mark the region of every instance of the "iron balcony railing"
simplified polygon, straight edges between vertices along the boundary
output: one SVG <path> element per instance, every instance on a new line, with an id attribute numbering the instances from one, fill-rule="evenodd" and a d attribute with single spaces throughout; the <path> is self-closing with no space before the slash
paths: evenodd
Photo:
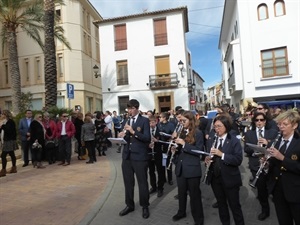
<path id="1" fill-rule="evenodd" d="M 169 74 L 163 74 L 153 75 L 149 75 L 149 83 L 146 85 L 149 85 L 150 89 L 160 89 L 177 88 L 179 83 L 179 82 L 177 73 L 171 73 Z"/>

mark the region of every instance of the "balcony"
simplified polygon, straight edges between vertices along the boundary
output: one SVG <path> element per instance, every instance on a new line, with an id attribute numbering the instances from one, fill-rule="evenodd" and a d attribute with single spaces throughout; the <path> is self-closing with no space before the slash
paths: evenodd
<path id="1" fill-rule="evenodd" d="M 154 90 L 157 89 L 164 89 L 177 88 L 179 83 L 178 77 L 177 73 L 173 73 L 169 74 L 149 75 L 149 83 L 146 84 L 149 85 L 150 89 Z"/>

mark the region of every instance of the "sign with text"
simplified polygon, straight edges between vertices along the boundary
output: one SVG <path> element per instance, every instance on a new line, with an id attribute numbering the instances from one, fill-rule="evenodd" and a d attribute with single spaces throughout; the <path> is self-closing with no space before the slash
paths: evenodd
<path id="1" fill-rule="evenodd" d="M 69 83 L 67 83 L 67 98 L 70 99 L 74 99 L 74 85 L 73 85 Z"/>

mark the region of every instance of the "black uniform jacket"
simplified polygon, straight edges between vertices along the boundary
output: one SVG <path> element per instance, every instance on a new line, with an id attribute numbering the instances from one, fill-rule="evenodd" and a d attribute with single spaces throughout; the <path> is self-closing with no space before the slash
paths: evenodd
<path id="1" fill-rule="evenodd" d="M 127 143 L 126 145 L 125 143 L 124 149 L 122 153 L 122 158 L 124 159 L 128 159 L 140 161 L 148 160 L 149 158 L 148 152 L 149 146 L 149 144 L 151 140 L 150 128 L 149 119 L 140 115 L 139 114 L 133 125 L 132 126 L 132 127 L 135 132 L 133 136 L 129 131 L 126 132 L 126 136 L 124 138 Z M 128 122 L 124 120 L 121 130 L 123 130 L 125 125 Z"/>
<path id="2" fill-rule="evenodd" d="M 199 154 L 192 151 L 193 150 L 199 150 L 203 151 L 204 147 L 204 140 L 203 133 L 199 130 L 197 129 L 195 134 L 195 138 L 196 142 L 194 144 L 190 144 L 186 142 L 184 147 L 179 150 L 179 154 L 175 162 L 176 166 L 175 171 L 176 176 L 182 176 L 186 178 L 199 177 L 201 177 L 202 174 L 200 161 L 201 161 L 200 155 Z"/>
<path id="3" fill-rule="evenodd" d="M 222 148 L 222 152 L 226 155 L 224 155 L 224 160 L 221 160 L 220 167 L 221 165 L 221 175 L 225 188 L 229 188 L 237 186 L 241 186 L 242 184 L 241 173 L 240 175 L 239 166 L 241 165 L 243 158 L 243 152 L 242 147 L 239 140 L 233 135 L 227 132 L 227 136 L 225 140 Z M 211 151 L 210 150 L 214 141 L 214 135 L 212 132 L 213 136 L 212 134 L 207 141 L 207 151 Z"/>
<path id="4" fill-rule="evenodd" d="M 249 169 L 255 171 L 256 171 L 259 169 L 260 165 L 259 160 L 259 156 L 258 156 L 254 154 L 254 150 L 248 146 L 247 147 L 247 143 L 256 144 L 258 143 L 257 133 L 255 129 L 253 130 L 248 130 L 245 134 L 245 145 L 244 150 L 247 155 L 249 159 Z M 264 132 L 264 137 L 269 143 L 267 147 L 269 147 L 272 143 L 278 134 L 276 130 L 270 129 L 271 130 L 265 129 Z"/>
<path id="5" fill-rule="evenodd" d="M 280 161 L 276 159 L 271 157 L 269 160 L 268 187 L 271 194 L 276 183 L 278 179 L 282 179 L 282 186 L 285 197 L 288 202 L 300 203 L 300 144 L 300 139 L 299 135 L 295 132 L 292 140 L 288 147 L 283 161 Z M 275 146 L 278 150 L 281 142 L 281 137 Z"/>

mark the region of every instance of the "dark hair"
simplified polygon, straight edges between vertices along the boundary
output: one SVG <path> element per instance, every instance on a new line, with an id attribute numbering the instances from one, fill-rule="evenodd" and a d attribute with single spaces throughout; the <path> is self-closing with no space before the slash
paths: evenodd
<path id="1" fill-rule="evenodd" d="M 252 118 L 251 124 L 252 126 L 252 130 L 256 130 L 254 129 L 256 128 L 255 121 L 258 116 L 263 116 L 263 118 L 264 118 L 266 122 L 265 127 L 267 127 L 268 121 L 267 115 L 262 112 L 256 112 L 258 111 L 254 112 L 254 114 Z"/>
<path id="2" fill-rule="evenodd" d="M 181 109 L 177 110 L 175 115 L 181 115 L 186 111 L 184 109 L 180 108 Z"/>
<path id="3" fill-rule="evenodd" d="M 101 119 L 101 118 L 103 114 L 103 112 L 101 111 L 97 111 L 96 116 L 97 119 Z"/>
<path id="4" fill-rule="evenodd" d="M 138 109 L 140 104 L 139 103 L 136 99 L 133 99 L 129 100 L 129 102 L 127 104 L 128 109 L 130 107 L 136 107 L 134 108 Z"/>
<path id="5" fill-rule="evenodd" d="M 159 114 L 166 118 L 167 121 L 169 118 L 169 113 L 167 112 L 162 112 Z"/>
<path id="6" fill-rule="evenodd" d="M 188 128 L 189 132 L 186 138 L 186 141 L 191 144 L 195 143 L 195 139 L 196 127 L 197 127 L 196 123 L 196 119 L 192 111 L 184 111 L 181 115 L 189 120 L 189 126 Z"/>
<path id="7" fill-rule="evenodd" d="M 229 132 L 232 128 L 232 122 L 230 118 L 228 116 L 220 114 L 219 116 L 215 117 L 214 121 L 213 122 L 214 125 L 216 121 L 220 121 L 225 127 L 226 129 L 226 133 L 230 133 Z"/>
<path id="8" fill-rule="evenodd" d="M 180 106 L 176 106 L 175 109 L 176 113 L 179 109 L 182 109 L 182 107 Z"/>

